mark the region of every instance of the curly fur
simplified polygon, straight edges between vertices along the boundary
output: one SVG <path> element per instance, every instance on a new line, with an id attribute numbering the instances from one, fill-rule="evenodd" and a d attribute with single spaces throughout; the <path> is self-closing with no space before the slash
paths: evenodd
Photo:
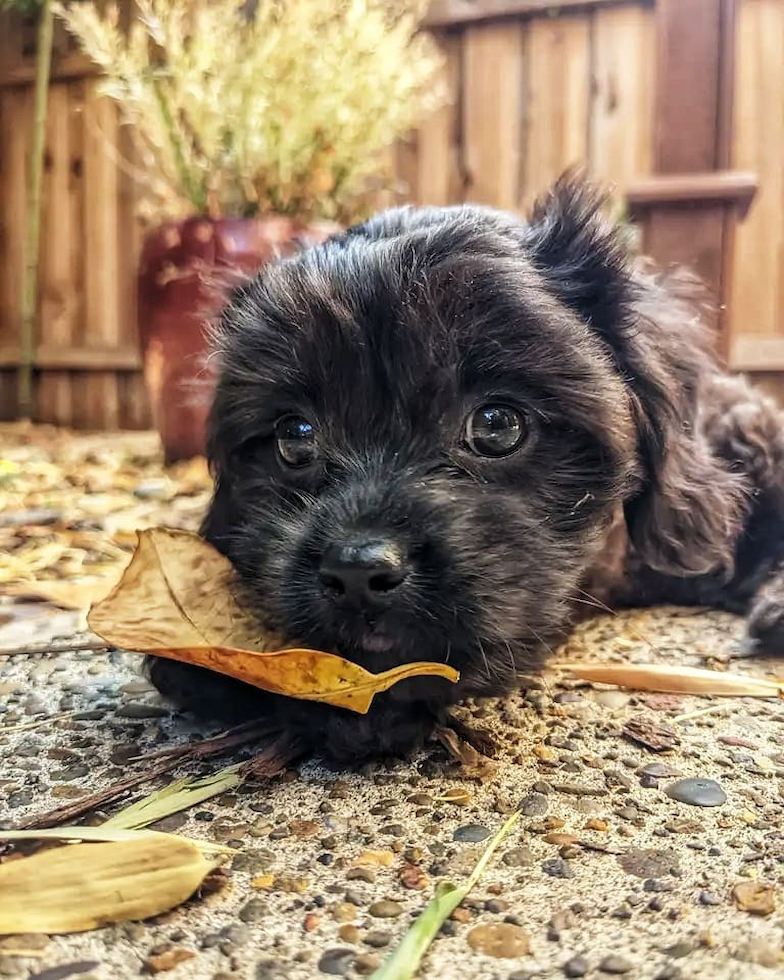
<path id="1" fill-rule="evenodd" d="M 685 274 L 659 274 L 632 261 L 621 230 L 604 220 L 601 197 L 574 175 L 563 178 L 526 221 L 476 206 L 390 210 L 322 245 L 271 265 L 235 292 L 221 319 L 219 382 L 212 412 L 209 453 L 215 476 L 215 496 L 202 531 L 234 563 L 248 597 L 291 637 L 317 648 L 333 649 L 375 671 L 415 659 L 447 660 L 461 671 L 460 685 L 418 677 L 377 697 L 368 716 L 270 696 L 169 661 L 152 661 L 151 676 L 160 689 L 184 704 L 229 717 L 277 713 L 284 725 L 307 732 L 313 747 L 342 761 L 408 750 L 423 740 L 449 703 L 470 694 L 497 695 L 511 690 L 520 672 L 536 669 L 567 628 L 588 586 L 614 603 L 696 602 L 750 613 L 750 632 L 761 640 L 783 634 L 784 429 L 778 409 L 744 382 L 721 374 L 712 355 L 699 286 Z M 409 558 L 414 571 L 380 615 L 364 618 L 336 606 L 317 583 L 320 556 L 354 529 L 370 529 L 392 539 Z M 465 448 L 462 431 L 469 411 L 488 401 L 510 402 L 526 413 L 532 429 L 523 449 L 504 459 L 480 459 Z M 305 472 L 285 470 L 275 455 L 273 428 L 277 419 L 290 411 L 308 417 L 317 428 L 321 458 Z M 385 653 L 369 653 L 368 634 L 393 638 Z"/>

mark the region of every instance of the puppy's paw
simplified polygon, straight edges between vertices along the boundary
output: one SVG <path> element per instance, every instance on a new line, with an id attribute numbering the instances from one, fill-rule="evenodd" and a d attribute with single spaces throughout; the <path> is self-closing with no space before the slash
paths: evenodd
<path id="1" fill-rule="evenodd" d="M 784 655 L 784 573 L 780 572 L 763 587 L 754 599 L 749 612 L 747 626 L 747 635 L 752 645 L 752 652 L 773 655 Z"/>

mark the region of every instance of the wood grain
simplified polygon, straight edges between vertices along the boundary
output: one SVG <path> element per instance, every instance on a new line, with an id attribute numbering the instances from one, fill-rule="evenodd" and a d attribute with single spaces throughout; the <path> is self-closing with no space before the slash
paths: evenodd
<path id="1" fill-rule="evenodd" d="M 591 39 L 591 98 L 588 158 L 592 172 L 598 175 L 621 195 L 633 180 L 651 172 L 652 158 L 655 28 L 652 7 L 627 5 L 597 10 L 593 16 Z"/>
<path id="2" fill-rule="evenodd" d="M 523 133 L 523 65 L 524 35 L 522 26 L 513 24 L 469 27 L 464 34 L 462 123 L 463 145 L 463 163 L 466 179 L 465 198 L 474 202 L 490 204 L 503 208 L 515 208 L 519 202 L 521 154 Z"/>
<path id="3" fill-rule="evenodd" d="M 759 183 L 758 194 L 745 221 L 737 229 L 734 267 L 731 272 L 731 299 L 734 315 L 732 351 L 747 351 L 752 337 L 784 336 L 784 167 L 781 160 L 784 143 L 784 5 L 777 0 L 746 0 L 739 10 L 737 51 L 735 67 L 735 104 L 732 149 L 733 166 L 755 170 Z M 747 363 L 749 356 L 731 353 L 731 364 L 737 359 Z"/>
<path id="4" fill-rule="evenodd" d="M 523 177 L 519 205 L 525 210 L 567 167 L 585 162 L 588 156 L 589 109 L 591 80 L 590 65 L 590 19 L 586 16 L 571 16 L 562 18 L 542 18 L 528 23 L 525 39 L 525 75 L 526 117 Z"/>

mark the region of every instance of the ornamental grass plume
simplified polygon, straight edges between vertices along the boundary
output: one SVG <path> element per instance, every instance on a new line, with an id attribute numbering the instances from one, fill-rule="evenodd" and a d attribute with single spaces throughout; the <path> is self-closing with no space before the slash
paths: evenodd
<path id="1" fill-rule="evenodd" d="M 118 103 L 122 120 L 134 129 L 148 202 L 161 215 L 175 217 L 194 212 L 219 217 L 276 213 L 304 220 L 357 218 L 366 209 L 370 193 L 383 185 L 383 151 L 442 100 L 438 82 L 441 59 L 435 42 L 419 29 L 427 0 L 137 0 L 137 13 L 126 31 L 113 4 L 100 11 L 93 1 L 58 4 L 56 10 L 85 52 L 103 71 L 102 91 Z"/>

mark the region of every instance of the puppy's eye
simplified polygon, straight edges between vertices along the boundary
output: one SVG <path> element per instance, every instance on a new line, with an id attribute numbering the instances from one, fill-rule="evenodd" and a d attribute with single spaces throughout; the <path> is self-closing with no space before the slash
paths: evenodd
<path id="1" fill-rule="evenodd" d="M 278 454 L 284 463 L 291 467 L 301 468 L 313 463 L 317 455 L 317 448 L 315 431 L 311 423 L 302 417 L 291 415 L 281 418 L 275 425 L 275 435 Z"/>
<path id="2" fill-rule="evenodd" d="M 466 426 L 466 441 L 468 446 L 476 455 L 497 458 L 508 456 L 517 450 L 525 440 L 527 433 L 527 426 L 525 418 L 520 411 L 508 406 L 491 404 L 480 407 L 468 419 Z"/>

